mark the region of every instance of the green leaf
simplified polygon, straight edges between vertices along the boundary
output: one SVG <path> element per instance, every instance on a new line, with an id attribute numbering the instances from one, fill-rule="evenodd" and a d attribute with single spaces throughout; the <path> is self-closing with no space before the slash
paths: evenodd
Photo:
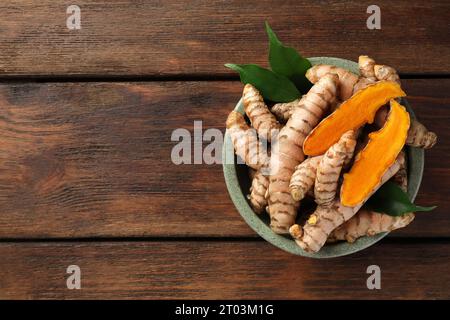
<path id="1" fill-rule="evenodd" d="M 261 93 L 263 97 L 274 102 L 289 102 L 299 98 L 301 94 L 292 82 L 286 77 L 277 74 L 267 69 L 251 64 L 239 65 L 241 64 L 225 64 L 225 66 L 233 70 L 237 71 L 240 75 L 241 82 L 245 84 L 249 83 L 256 87 Z"/>
<path id="2" fill-rule="evenodd" d="M 266 23 L 266 29 L 269 39 L 269 61 L 272 71 L 280 75 L 285 76 L 291 80 L 301 92 L 305 93 L 308 92 L 312 85 L 305 76 L 307 70 L 311 67 L 311 63 L 300 55 L 294 48 L 284 46 L 278 38 L 267 22 Z"/>
<path id="3" fill-rule="evenodd" d="M 418 206 L 412 203 L 407 195 L 396 183 L 388 181 L 378 189 L 378 191 L 367 201 L 366 206 L 372 210 L 378 212 L 387 214 L 393 216 L 400 216 L 406 213 L 412 212 L 425 211 L 430 211 L 436 208 L 436 206 L 428 207 Z"/>

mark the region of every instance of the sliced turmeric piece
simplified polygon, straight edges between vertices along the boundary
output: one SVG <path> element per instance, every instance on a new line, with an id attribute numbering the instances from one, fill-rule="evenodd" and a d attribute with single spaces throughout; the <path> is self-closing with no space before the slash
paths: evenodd
<path id="1" fill-rule="evenodd" d="M 402 97 L 406 95 L 398 83 L 390 81 L 380 81 L 365 88 L 359 91 L 350 98 L 341 104 L 339 108 L 330 115 L 324 119 L 313 129 L 304 142 L 303 147 L 304 154 L 311 156 L 316 156 L 325 153 L 331 146 L 337 142 L 344 133 L 350 130 L 356 130 L 367 122 L 372 123 L 377 110 L 393 98 Z"/>
<path id="2" fill-rule="evenodd" d="M 363 202 L 372 191 L 376 185 L 380 183 L 382 177 L 391 165 L 392 165 L 404 146 L 410 124 L 409 114 L 404 107 L 394 100 L 390 100 L 390 112 L 387 120 L 383 128 L 378 131 L 369 134 L 369 141 L 366 147 L 358 154 L 352 167 L 349 173 L 344 174 L 344 179 L 341 191 L 341 201 L 344 206 L 354 207 Z"/>

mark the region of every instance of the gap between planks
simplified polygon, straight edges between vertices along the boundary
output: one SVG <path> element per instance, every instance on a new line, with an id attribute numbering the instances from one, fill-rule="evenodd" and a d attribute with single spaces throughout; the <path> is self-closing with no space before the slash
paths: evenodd
<path id="1" fill-rule="evenodd" d="M 239 75 L 221 74 L 194 74 L 162 75 L 115 75 L 97 75 L 81 74 L 75 76 L 71 75 L 63 76 L 39 75 L 31 75 L 27 76 L 19 75 L 0 75 L 0 83 L 57 83 L 80 82 L 160 82 L 181 81 L 190 82 L 239 81 Z M 450 79 L 450 73 L 400 73 L 400 79 Z"/>
<path id="2" fill-rule="evenodd" d="M 206 236 L 202 237 L 197 236 L 191 237 L 184 236 L 180 237 L 109 237 L 90 237 L 58 238 L 4 238 L 0 239 L 0 244 L 5 243 L 86 243 L 93 242 L 104 243 L 113 242 L 115 243 L 120 242 L 124 243 L 129 242 L 137 243 L 138 242 L 190 242 L 267 242 L 262 238 L 256 235 L 253 237 L 210 237 Z M 448 237 L 402 237 L 400 238 L 388 237 L 381 240 L 376 244 L 424 244 L 428 243 L 439 244 L 450 244 L 450 236 Z"/>

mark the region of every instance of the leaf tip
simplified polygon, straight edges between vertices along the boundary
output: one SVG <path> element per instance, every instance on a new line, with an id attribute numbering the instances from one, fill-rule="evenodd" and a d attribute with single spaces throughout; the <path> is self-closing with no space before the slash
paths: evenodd
<path id="1" fill-rule="evenodd" d="M 224 66 L 235 71 L 239 71 L 240 68 L 239 65 L 231 63 L 225 63 Z"/>
<path id="2" fill-rule="evenodd" d="M 265 21 L 265 26 L 266 32 L 269 38 L 270 42 L 274 42 L 279 43 L 279 42 L 278 38 L 273 30 L 270 26 L 268 22 L 269 21 Z"/>
<path id="3" fill-rule="evenodd" d="M 438 207 L 436 206 L 432 206 L 426 207 L 420 206 L 416 206 L 416 211 L 419 211 L 428 212 L 433 210 Z"/>

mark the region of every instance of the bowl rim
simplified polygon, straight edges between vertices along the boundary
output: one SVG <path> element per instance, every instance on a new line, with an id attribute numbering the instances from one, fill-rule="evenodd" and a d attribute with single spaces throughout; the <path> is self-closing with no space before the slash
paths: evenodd
<path id="1" fill-rule="evenodd" d="M 247 199 L 242 191 L 236 168 L 234 149 L 228 131 L 226 129 L 222 151 L 222 160 L 224 176 L 228 192 L 237 210 L 248 225 L 261 237 L 273 245 L 289 253 L 296 255 L 313 258 L 334 258 L 349 255 L 365 249 L 373 245 L 386 236 L 389 232 L 381 233 L 372 237 L 365 236 L 358 239 L 354 243 L 340 242 L 324 246 L 318 253 L 310 253 L 305 251 L 298 246 L 293 239 L 287 236 L 274 233 L 271 229 L 251 208 Z M 424 151 L 423 149 L 406 146 L 408 169 L 408 195 L 414 201 L 420 187 L 424 168 Z M 359 74 L 358 63 L 344 59 L 332 57 L 313 57 L 308 59 L 312 65 L 321 64 L 329 64 L 341 67 L 351 71 L 356 74 Z M 411 118 L 416 119 L 415 115 L 407 100 L 402 98 L 402 103 L 410 114 Z M 243 103 L 241 98 L 233 110 L 243 113 Z"/>

